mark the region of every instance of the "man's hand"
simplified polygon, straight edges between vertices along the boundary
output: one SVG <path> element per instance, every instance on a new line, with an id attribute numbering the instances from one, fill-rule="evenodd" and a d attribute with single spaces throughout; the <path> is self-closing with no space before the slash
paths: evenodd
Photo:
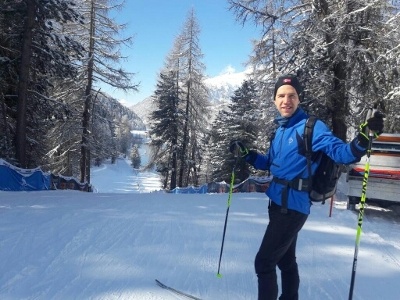
<path id="1" fill-rule="evenodd" d="M 369 144 L 369 139 L 371 134 L 373 138 L 377 138 L 383 131 L 384 125 L 384 114 L 378 111 L 376 111 L 373 117 L 369 118 L 366 122 L 360 125 L 360 129 L 358 135 L 359 145 L 364 148 L 367 148 Z"/>
<path id="2" fill-rule="evenodd" d="M 375 137 L 379 136 L 383 131 L 384 125 L 384 119 L 383 121 L 384 116 L 385 115 L 378 111 L 376 111 L 373 117 L 367 120 L 367 126 L 369 130 L 373 132 L 376 136 Z"/>
<path id="3" fill-rule="evenodd" d="M 230 142 L 229 150 L 235 157 L 239 157 L 237 156 L 244 158 L 249 154 L 249 151 L 244 145 L 241 141 L 236 141 L 238 140 Z"/>

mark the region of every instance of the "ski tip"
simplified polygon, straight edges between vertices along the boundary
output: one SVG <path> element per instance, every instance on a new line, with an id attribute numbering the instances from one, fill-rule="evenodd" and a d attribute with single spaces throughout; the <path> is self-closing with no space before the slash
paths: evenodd
<path id="1" fill-rule="evenodd" d="M 222 274 L 218 273 L 217 274 L 217 278 L 222 278 Z"/>

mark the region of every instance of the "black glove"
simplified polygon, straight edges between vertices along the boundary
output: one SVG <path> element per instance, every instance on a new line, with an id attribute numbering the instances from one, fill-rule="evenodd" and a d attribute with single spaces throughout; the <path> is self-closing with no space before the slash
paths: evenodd
<path id="1" fill-rule="evenodd" d="M 384 121 L 383 119 L 385 116 L 381 112 L 377 111 L 376 111 L 373 117 L 367 120 L 367 125 L 369 129 L 370 130 L 374 132 L 374 136 L 377 137 L 383 132 L 384 125 Z"/>
<path id="2" fill-rule="evenodd" d="M 229 148 L 229 151 L 236 157 L 240 157 L 244 159 L 248 163 L 252 165 L 254 165 L 255 161 L 257 158 L 257 152 L 253 150 L 248 150 L 248 148 L 240 141 L 231 141 Z"/>
<path id="3" fill-rule="evenodd" d="M 374 138 L 376 138 L 383 132 L 384 124 L 384 114 L 378 111 L 376 111 L 373 117 L 369 118 L 366 122 L 360 125 L 360 129 L 358 135 L 358 137 L 359 145 L 364 148 L 367 148 L 369 144 L 369 132 L 370 130 L 373 134 Z"/>
<path id="4" fill-rule="evenodd" d="M 241 141 L 236 141 L 238 140 L 230 142 L 229 151 L 235 156 L 239 156 L 243 158 L 245 158 L 249 153 L 249 151 L 244 145 Z"/>

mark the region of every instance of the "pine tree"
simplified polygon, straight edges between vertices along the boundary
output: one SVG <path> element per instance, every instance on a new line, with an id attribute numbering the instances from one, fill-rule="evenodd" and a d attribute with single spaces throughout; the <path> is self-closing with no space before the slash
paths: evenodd
<path id="1" fill-rule="evenodd" d="M 193 10 L 191 10 L 181 32 L 175 40 L 173 49 L 167 57 L 165 66 L 162 72 L 161 81 L 167 81 L 168 76 L 168 83 L 157 87 L 156 99 L 171 102 L 178 106 L 175 111 L 175 122 L 171 123 L 171 131 L 175 133 L 174 124 L 179 124 L 177 134 L 175 139 L 160 140 L 156 135 L 152 136 L 152 144 L 154 148 L 153 162 L 158 160 L 161 169 L 167 178 L 171 171 L 171 188 L 177 186 L 181 187 L 189 184 L 198 185 L 201 174 L 202 154 L 202 141 L 206 134 L 208 115 L 208 92 L 204 82 L 202 55 L 199 43 L 199 36 L 200 30 Z M 167 112 L 160 110 L 157 115 L 153 115 L 156 126 Z M 164 182 L 167 187 L 168 178 Z M 161 107 L 159 102 L 157 107 Z"/>
<path id="2" fill-rule="evenodd" d="M 80 176 L 81 182 L 87 181 L 90 182 L 90 154 L 89 131 L 91 115 L 90 111 L 93 99 L 93 90 L 96 80 L 123 90 L 137 90 L 137 85 L 131 83 L 131 78 L 133 74 L 128 73 L 121 68 L 115 68 L 114 64 L 119 62 L 122 58 L 119 52 L 119 47 L 123 45 L 128 44 L 131 38 L 123 39 L 116 39 L 117 34 L 123 29 L 123 25 L 117 25 L 108 15 L 111 8 L 115 9 L 122 5 L 111 5 L 109 0 L 87 0 L 82 3 L 83 9 L 87 8 L 86 14 L 88 22 L 83 29 L 87 32 L 88 47 L 87 60 L 84 64 L 84 73 L 87 74 L 84 95 L 84 101 L 82 117 L 82 134 L 81 147 Z"/>
<path id="3" fill-rule="evenodd" d="M 229 151 L 229 145 L 234 140 L 229 129 L 228 124 L 231 124 L 232 120 L 232 116 L 226 110 L 220 110 L 215 120 L 212 125 L 209 135 L 210 136 L 209 141 L 208 153 L 207 153 L 210 172 L 210 181 L 221 182 L 221 181 L 230 182 L 230 178 L 233 167 L 235 163 L 235 159 Z"/>
<path id="4" fill-rule="evenodd" d="M 81 19 L 80 15 L 75 11 L 74 2 L 57 0 L 45 1 L 39 1 L 27 0 L 10 3 L 3 1 L 0 5 L 1 22 L 8 22 L 1 24 L 2 46 L 7 63 L 6 68 L 7 72 L 3 74 L 4 112 L 15 110 L 16 114 L 9 114 L 10 126 L 6 129 L 10 141 L 15 141 L 15 158 L 18 165 L 25 167 L 32 167 L 44 162 L 46 149 L 42 145 L 46 138 L 46 128 L 51 125 L 50 120 L 61 116 L 65 107 L 60 103 L 49 97 L 50 77 L 70 78 L 76 74 L 76 66 L 71 61 L 80 57 L 83 47 L 75 40 L 62 34 L 58 28 L 69 22 L 76 22 Z"/>
<path id="5" fill-rule="evenodd" d="M 155 164 L 164 171 L 165 181 L 165 189 L 168 185 L 171 190 L 176 187 L 177 177 L 177 167 L 179 152 L 178 141 L 180 134 L 180 128 L 182 128 L 182 112 L 180 108 L 179 91 L 179 86 L 177 80 L 177 71 L 171 71 L 165 74 L 161 72 L 154 98 L 157 108 L 151 115 L 151 126 L 150 135 L 152 139 L 151 143 L 153 154 L 151 162 Z M 170 184 L 167 183 L 169 174 L 171 177 Z"/>
<path id="6" fill-rule="evenodd" d="M 201 61 L 203 55 L 200 48 L 199 39 L 200 29 L 193 8 L 189 13 L 186 22 L 182 31 L 178 38 L 182 53 L 181 59 L 183 73 L 180 77 L 184 83 L 184 116 L 182 146 L 179 159 L 180 163 L 180 167 L 178 177 L 178 186 L 182 187 L 191 184 L 198 185 L 198 180 L 199 172 L 198 168 L 201 163 L 201 141 L 204 136 L 204 128 L 206 128 L 208 112 L 207 107 L 209 106 L 206 87 L 203 80 L 205 76 L 203 75 L 204 65 Z"/>
<path id="7" fill-rule="evenodd" d="M 131 164 L 134 169 L 139 169 L 141 165 L 141 160 L 138 148 L 136 145 L 134 145 L 131 150 L 130 158 L 131 160 Z"/>
<path id="8" fill-rule="evenodd" d="M 234 162 L 232 156 L 228 151 L 229 146 L 232 141 L 238 140 L 244 143 L 250 149 L 257 149 L 257 139 L 259 132 L 259 126 L 258 122 L 260 115 L 259 100 L 255 83 L 253 80 L 245 80 L 240 87 L 236 90 L 231 98 L 231 102 L 228 112 L 221 111 L 213 125 L 211 133 L 211 147 L 213 150 L 211 153 L 211 161 L 215 162 L 213 168 L 213 180 L 219 181 L 222 180 L 229 181 L 229 179 Z M 241 181 L 245 180 L 254 170 L 243 160 L 239 160 L 236 170 L 236 178 Z"/>

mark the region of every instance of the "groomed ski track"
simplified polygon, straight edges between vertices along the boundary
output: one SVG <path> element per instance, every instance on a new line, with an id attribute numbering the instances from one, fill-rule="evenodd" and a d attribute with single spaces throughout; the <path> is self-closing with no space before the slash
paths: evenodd
<path id="1" fill-rule="evenodd" d="M 253 260 L 267 222 L 267 202 L 262 194 L 234 194 L 229 219 L 221 268 L 222 278 L 216 276 L 226 204 L 226 195 L 177 195 L 156 193 L 131 195 L 111 194 L 95 194 L 66 191 L 62 192 L 48 192 L 26 193 L 26 199 L 15 199 L 15 193 L 2 192 L 0 226 L 1 230 L 0 255 L 2 259 L 0 270 L 0 299 L 7 299 L 179 299 L 154 284 L 154 277 L 169 285 L 205 300 L 210 299 L 254 299 L 256 295 L 256 277 L 253 270 Z M 314 205 L 313 212 L 300 235 L 298 246 L 298 258 L 302 281 L 300 295 L 305 299 L 346 299 L 348 290 L 354 247 L 356 214 L 342 209 L 335 209 L 332 217 L 328 218 L 328 206 Z M 367 217 L 364 221 L 355 288 L 355 299 L 397 299 L 398 294 L 390 294 L 390 288 L 397 285 L 400 275 L 398 262 L 400 258 L 399 224 L 394 220 L 391 232 L 387 232 L 387 221 L 377 215 L 372 224 Z"/>
<path id="2" fill-rule="evenodd" d="M 172 300 L 183 299 L 159 287 L 154 282 L 155 278 L 172 287 L 205 300 L 238 300 L 257 299 L 257 280 L 253 267 L 253 262 L 268 221 L 266 196 L 260 193 L 233 193 L 221 266 L 222 279 L 216 276 L 227 202 L 227 194 L 190 195 L 157 193 L 86 193 L 74 191 L 44 191 L 40 192 L 0 192 L 0 300 L 77 299 Z M 312 208 L 312 213 L 299 236 L 297 253 L 301 279 L 300 299 L 314 300 L 327 299 L 334 300 L 347 299 L 348 295 L 356 234 L 357 213 L 346 210 L 343 194 L 339 194 L 331 217 L 329 217 L 329 201 L 324 205 L 315 204 Z M 400 220 L 398 215 L 390 211 L 367 208 L 363 224 L 354 293 L 354 300 L 384 299 L 389 300 L 398 300 L 400 276 Z M 120 180 L 121 170 L 107 177 L 109 181 Z"/>

